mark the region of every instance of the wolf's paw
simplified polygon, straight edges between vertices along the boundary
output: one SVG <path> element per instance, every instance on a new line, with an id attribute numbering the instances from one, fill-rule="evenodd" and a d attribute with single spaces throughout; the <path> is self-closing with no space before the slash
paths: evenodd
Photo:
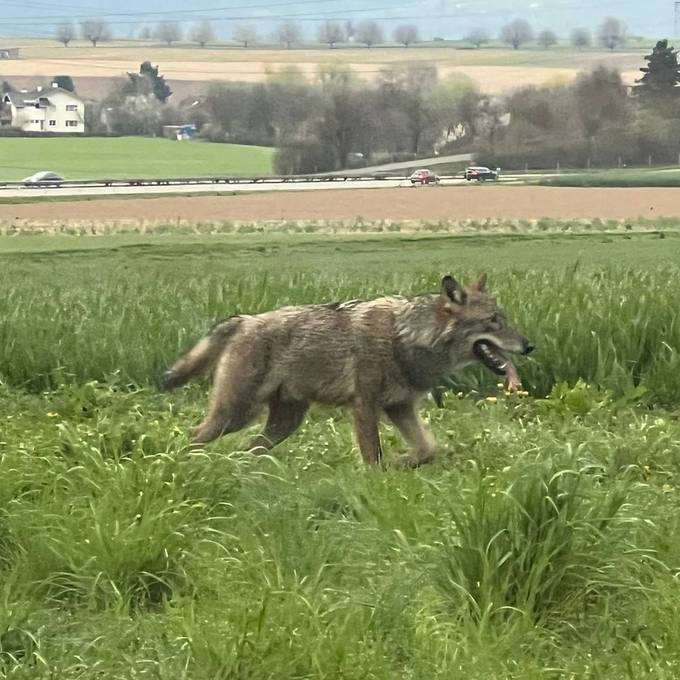
<path id="1" fill-rule="evenodd" d="M 160 379 L 160 385 L 162 389 L 168 391 L 176 389 L 184 384 L 182 378 L 175 371 L 171 370 L 166 370 L 162 375 Z"/>
<path id="2" fill-rule="evenodd" d="M 398 459 L 395 465 L 396 468 L 405 470 L 418 468 L 424 465 L 430 464 L 434 459 L 434 454 L 430 454 L 422 457 L 416 457 L 408 455 Z"/>

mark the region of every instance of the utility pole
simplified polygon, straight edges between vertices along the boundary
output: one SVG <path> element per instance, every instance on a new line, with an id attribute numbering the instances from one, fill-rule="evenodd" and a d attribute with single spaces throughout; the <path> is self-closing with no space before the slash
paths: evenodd
<path id="1" fill-rule="evenodd" d="M 680 0 L 674 0 L 674 38 L 680 37 Z"/>

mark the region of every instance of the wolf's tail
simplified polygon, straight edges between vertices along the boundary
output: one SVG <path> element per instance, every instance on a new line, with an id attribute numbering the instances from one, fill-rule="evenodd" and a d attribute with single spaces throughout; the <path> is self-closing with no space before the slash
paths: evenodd
<path id="1" fill-rule="evenodd" d="M 219 323 L 191 349 L 177 360 L 161 377 L 161 387 L 166 390 L 172 390 L 183 386 L 193 378 L 205 373 L 212 369 L 234 334 L 238 330 L 241 321 L 240 317 L 233 317 Z"/>

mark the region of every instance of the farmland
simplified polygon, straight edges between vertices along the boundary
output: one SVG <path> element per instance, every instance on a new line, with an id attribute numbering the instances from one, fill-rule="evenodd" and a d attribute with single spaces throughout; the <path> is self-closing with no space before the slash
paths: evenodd
<path id="1" fill-rule="evenodd" d="M 347 182 L 344 189 L 327 189 L 319 183 L 310 190 L 299 191 L 295 185 L 246 186 L 244 192 L 235 195 L 225 187 L 222 195 L 204 196 L 199 195 L 130 197 L 117 196 L 61 198 L 58 190 L 50 192 L 46 198 L 7 198 L 8 204 L 0 204 L 0 230 L 19 228 L 23 230 L 42 229 L 65 231 L 85 227 L 89 230 L 138 229 L 180 221 L 189 230 L 203 222 L 203 230 L 229 230 L 229 224 L 244 222 L 262 226 L 261 222 L 304 222 L 314 226 L 326 222 L 345 222 L 366 230 L 392 229 L 390 225 L 404 223 L 404 227 L 414 231 L 455 229 L 467 220 L 473 220 L 482 230 L 487 222 L 494 222 L 550 219 L 561 223 L 564 229 L 578 228 L 589 224 L 593 230 L 601 230 L 600 220 L 615 220 L 641 223 L 658 218 L 671 218 L 671 223 L 680 216 L 680 205 L 674 188 L 664 187 L 603 188 L 589 187 L 578 188 L 505 185 L 479 185 L 424 187 L 359 188 Z M 507 228 L 524 230 L 528 227 L 515 224 Z M 51 198 L 60 199 L 57 213 Z M 169 191 L 181 191 L 170 186 Z"/>
<path id="2" fill-rule="evenodd" d="M 678 616 L 680 395 L 679 238 L 673 230 L 663 233 L 507 236 L 250 234 L 206 235 L 17 236 L 0 238 L 0 555 L 0 662 L 10 678 L 40 678 L 408 678 L 676 678 L 680 672 Z M 205 385 L 166 396 L 154 387 L 160 370 L 217 317 L 283 305 L 433 289 L 445 271 L 466 280 L 483 268 L 489 271 L 490 286 L 513 320 L 537 345 L 535 356 L 518 364 L 530 396 L 506 395 L 479 369 L 454 378 L 441 410 L 429 401 L 423 407 L 442 448 L 435 464 L 421 470 L 404 472 L 390 465 L 404 445 L 389 427 L 382 428 L 389 460 L 384 471 L 363 469 L 352 443 L 350 420 L 343 411 L 316 408 L 298 433 L 266 458 L 243 452 L 246 435 L 232 435 L 204 449 L 189 448 L 185 433 L 202 415 Z"/>
<path id="3" fill-rule="evenodd" d="M 75 79 L 79 90 L 84 96 L 101 97 L 112 79 L 138 69 L 140 61 L 149 60 L 158 65 L 177 92 L 197 94 L 202 85 L 215 80 L 253 82 L 261 82 L 270 74 L 294 66 L 309 78 L 315 78 L 321 68 L 329 65 L 346 66 L 367 80 L 376 79 L 385 68 L 417 63 L 436 66 L 440 77 L 463 76 L 471 79 L 486 92 L 500 92 L 527 84 L 540 85 L 571 80 L 577 72 L 602 63 L 621 69 L 632 84 L 648 44 L 637 44 L 612 54 L 595 49 L 581 51 L 565 46 L 547 50 L 535 48 L 512 50 L 498 44 L 474 50 L 460 44 L 442 47 L 431 44 L 407 48 L 393 47 L 327 49 L 323 46 L 288 49 L 243 49 L 233 44 L 217 44 L 204 49 L 185 44 L 168 47 L 149 41 L 118 41 L 93 48 L 79 41 L 65 48 L 49 40 L 4 41 L 21 47 L 22 59 L 3 63 L 3 76 L 25 85 L 38 76 L 50 77 L 55 73 L 67 73 Z"/>
<path id="4" fill-rule="evenodd" d="M 68 179 L 138 177 L 187 177 L 207 175 L 258 175 L 271 173 L 273 149 L 262 147 L 240 145 L 178 142 L 166 139 L 137 137 L 105 138 L 86 137 L 82 138 L 0 138 L 0 180 L 18 181 L 38 170 L 49 169 Z"/>

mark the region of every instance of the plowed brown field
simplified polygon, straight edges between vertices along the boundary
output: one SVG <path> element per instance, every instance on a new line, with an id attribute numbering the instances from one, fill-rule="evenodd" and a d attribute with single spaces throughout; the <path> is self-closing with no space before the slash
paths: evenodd
<path id="1" fill-rule="evenodd" d="M 458 187 L 294 191 L 216 196 L 101 199 L 0 205 L 0 220 L 5 223 L 15 220 L 57 224 L 70 222 L 89 223 L 119 221 L 187 221 L 191 222 L 293 220 L 323 221 L 364 219 L 368 220 L 441 221 L 454 222 L 459 220 L 555 218 L 560 220 L 591 218 L 629 219 L 680 216 L 680 190 L 672 188 L 577 188 L 478 186 Z"/>

